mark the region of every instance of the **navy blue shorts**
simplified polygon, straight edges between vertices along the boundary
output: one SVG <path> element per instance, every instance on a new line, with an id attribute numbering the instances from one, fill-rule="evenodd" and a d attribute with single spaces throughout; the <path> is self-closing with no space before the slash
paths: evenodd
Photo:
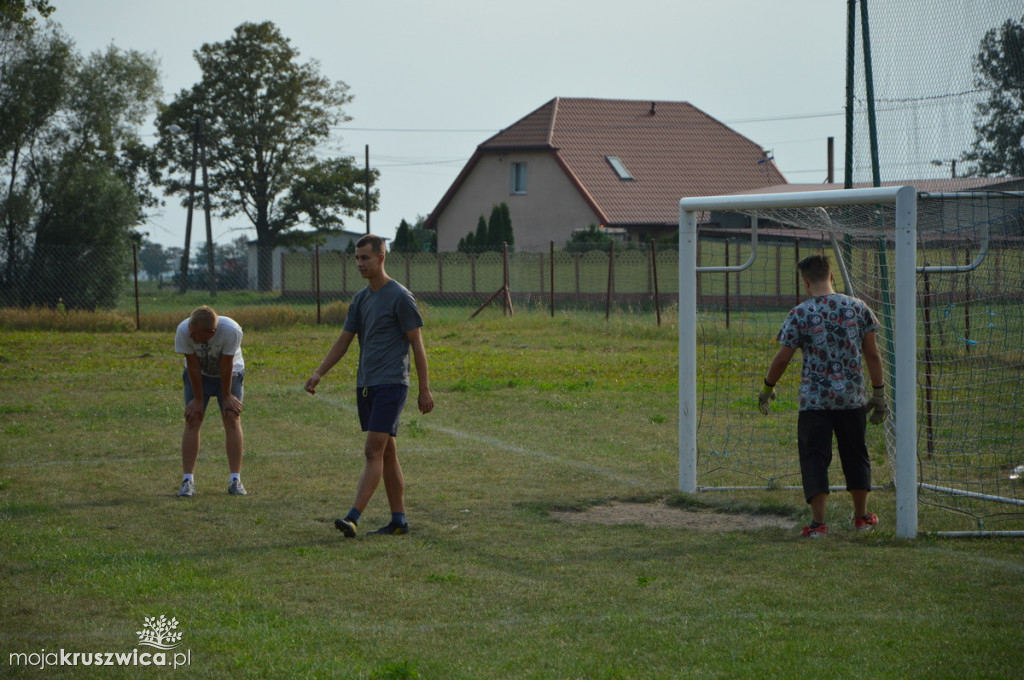
<path id="1" fill-rule="evenodd" d="M 399 419 L 405 404 L 408 392 L 408 386 L 399 384 L 368 387 L 357 387 L 357 405 L 362 431 L 388 433 L 392 436 L 397 436 Z"/>
<path id="2" fill-rule="evenodd" d="M 223 411 L 222 388 L 221 378 L 202 375 L 202 383 L 204 412 L 210 398 L 216 396 L 221 412 Z M 244 391 L 244 374 L 233 374 L 232 379 L 231 392 L 239 401 L 243 401 Z M 184 392 L 184 400 L 186 407 L 194 396 L 187 369 L 183 372 Z"/>
<path id="3" fill-rule="evenodd" d="M 832 448 L 833 434 L 836 441 L 847 490 L 871 490 L 871 469 L 869 455 L 865 440 L 866 410 L 862 408 L 842 410 L 802 410 L 798 416 L 798 446 L 804 493 L 807 501 L 820 493 L 829 493 L 828 468 L 832 461 Z"/>

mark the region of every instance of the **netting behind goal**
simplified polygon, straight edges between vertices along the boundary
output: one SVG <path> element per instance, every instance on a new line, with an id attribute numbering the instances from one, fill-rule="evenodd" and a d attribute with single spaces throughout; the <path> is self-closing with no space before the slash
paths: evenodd
<path id="1" fill-rule="evenodd" d="M 909 285 L 916 312 L 902 324 L 915 339 L 909 379 L 917 393 L 909 411 L 916 426 L 910 440 L 914 492 L 921 505 L 951 511 L 921 513 L 925 531 L 1024 530 L 1024 371 L 1024 196 L 1012 194 L 919 195 L 916 201 L 917 245 L 910 277 L 896 275 L 897 207 L 892 203 L 745 208 L 740 204 L 705 216 L 715 223 L 727 213 L 741 214 L 758 227 L 756 241 L 745 245 L 727 262 L 701 242 L 697 263 L 696 368 L 696 478 L 698 489 L 800 487 L 796 437 L 797 395 L 801 357 L 796 357 L 777 388 L 779 396 L 769 417 L 758 413 L 756 396 L 771 357 L 777 349 L 776 335 L 788 310 L 805 296 L 801 284 L 791 299 L 732 295 L 724 306 L 721 290 L 775 290 L 778 277 L 796 277 L 796 260 L 814 252 L 826 253 L 833 265 L 837 290 L 865 300 L 883 325 L 878 338 L 887 368 L 887 388 L 891 406 L 899 381 L 893 373 L 897 364 L 898 288 Z M 867 428 L 876 486 L 897 481 L 898 408 L 885 426 Z M 832 467 L 832 483 L 844 489 L 838 463 Z M 681 253 L 681 290 L 690 276 Z M 681 335 L 685 323 L 681 299 Z M 736 262 L 750 264 L 738 272 Z"/>
<path id="2" fill-rule="evenodd" d="M 852 182 L 870 184 L 876 170 L 882 182 L 920 179 L 945 180 L 952 189 L 956 179 L 968 176 L 1021 176 L 1024 172 L 1024 157 L 1019 146 L 1023 131 L 1020 121 L 1022 66 L 1019 37 L 1024 21 L 1024 5 L 1018 0 L 867 0 L 855 3 L 853 73 Z M 873 155 L 871 145 L 869 104 L 873 104 L 878 143 Z M 994 47 L 1001 57 L 984 68 L 979 60 L 979 55 Z"/>

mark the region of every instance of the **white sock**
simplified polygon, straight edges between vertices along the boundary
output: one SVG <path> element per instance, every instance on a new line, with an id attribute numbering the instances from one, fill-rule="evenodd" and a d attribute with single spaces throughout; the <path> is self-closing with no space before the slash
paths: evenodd
<path id="1" fill-rule="evenodd" d="M 240 479 L 240 473 L 230 473 L 229 482 L 230 483 Z"/>
<path id="2" fill-rule="evenodd" d="M 194 477 L 195 476 L 191 473 L 185 473 L 183 479 L 183 481 L 193 481 Z"/>

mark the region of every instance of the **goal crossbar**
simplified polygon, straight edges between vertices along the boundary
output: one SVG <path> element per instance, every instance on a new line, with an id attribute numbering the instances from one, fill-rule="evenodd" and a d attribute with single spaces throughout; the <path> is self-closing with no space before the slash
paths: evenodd
<path id="1" fill-rule="evenodd" d="M 897 187 L 683 198 L 679 204 L 679 490 L 685 493 L 697 493 L 697 434 L 698 412 L 697 387 L 697 338 L 698 214 L 708 211 L 732 211 L 830 206 L 891 205 L 895 206 L 895 276 L 892 381 L 895 459 L 896 511 L 897 537 L 914 539 L 917 534 L 917 462 L 916 458 L 917 418 L 915 363 L 916 359 L 916 302 L 917 192 L 914 186 Z"/>

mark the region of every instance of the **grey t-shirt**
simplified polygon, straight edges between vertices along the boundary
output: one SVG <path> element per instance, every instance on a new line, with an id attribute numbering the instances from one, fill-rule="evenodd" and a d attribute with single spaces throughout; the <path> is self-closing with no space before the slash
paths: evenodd
<path id="1" fill-rule="evenodd" d="M 406 333 L 424 325 L 412 293 L 396 281 L 391 280 L 375 292 L 368 287 L 361 290 L 352 298 L 343 329 L 358 336 L 360 350 L 357 374 L 357 387 L 367 387 L 392 384 L 409 385 L 409 352 L 410 344 Z"/>

